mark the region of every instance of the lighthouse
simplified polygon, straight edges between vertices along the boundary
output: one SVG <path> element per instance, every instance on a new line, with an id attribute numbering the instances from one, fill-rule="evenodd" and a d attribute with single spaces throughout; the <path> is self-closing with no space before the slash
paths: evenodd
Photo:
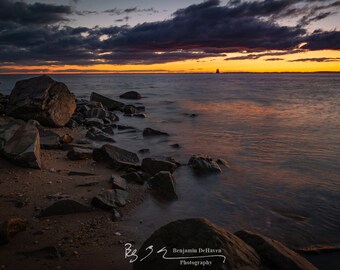
<path id="1" fill-rule="evenodd" d="M 216 71 L 216 74 L 219 74 L 220 72 L 218 68 Z"/>

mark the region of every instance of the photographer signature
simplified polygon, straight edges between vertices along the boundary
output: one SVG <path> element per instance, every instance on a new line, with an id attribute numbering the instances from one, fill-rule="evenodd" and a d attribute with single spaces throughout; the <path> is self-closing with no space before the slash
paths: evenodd
<path id="1" fill-rule="evenodd" d="M 223 259 L 224 264 L 226 260 L 226 256 L 219 254 L 205 255 L 197 256 L 177 257 L 167 257 L 167 252 L 168 252 L 166 247 L 164 247 L 156 251 L 157 254 L 163 253 L 162 258 L 166 260 L 174 260 L 195 259 L 199 259 L 208 258 L 219 257 Z M 125 258 L 130 258 L 129 262 L 132 263 L 138 260 L 139 256 L 135 253 L 137 253 L 137 249 L 133 249 L 131 244 L 126 242 L 125 247 Z M 140 258 L 140 261 L 143 261 L 154 253 L 154 247 L 155 246 L 151 245 L 144 250 L 149 252 L 144 257 Z"/>

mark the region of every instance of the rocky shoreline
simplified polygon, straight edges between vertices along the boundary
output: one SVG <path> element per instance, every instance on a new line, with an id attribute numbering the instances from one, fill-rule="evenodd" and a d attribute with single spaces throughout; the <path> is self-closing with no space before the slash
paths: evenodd
<path id="1" fill-rule="evenodd" d="M 141 149 L 136 154 L 114 144 L 117 131 L 140 132 L 133 127 L 122 125 L 117 112 L 126 117 L 146 118 L 145 107 L 139 104 L 126 104 L 92 92 L 90 100 L 78 100 L 69 90 L 65 84 L 58 82 L 47 76 L 40 76 L 31 79 L 17 82 L 10 96 L 0 95 L 0 155 L 1 193 L 0 266 L 4 269 L 90 269 L 168 269 L 180 269 L 184 266 L 170 264 L 159 256 L 150 261 L 131 263 L 124 257 L 124 243 L 141 244 L 124 225 L 124 218 L 130 210 L 140 204 L 147 195 L 156 196 L 159 200 L 166 201 L 177 200 L 176 182 L 172 174 L 181 164 L 170 157 L 165 160 L 150 157 L 140 158 L 149 149 Z M 206 245 L 223 250 L 223 254 L 228 258 L 228 264 L 215 263 L 211 269 L 317 269 L 297 253 L 273 240 L 247 231 L 234 234 L 216 229 L 214 225 L 204 220 L 188 220 L 176 223 L 175 230 L 160 229 L 159 236 L 153 236 L 143 244 L 140 253 L 150 243 L 158 242 L 173 247 L 178 244 L 182 247 L 192 248 Z M 221 173 L 229 168 L 228 162 L 220 159 L 214 159 L 206 155 L 193 155 L 188 162 L 195 174 L 208 174 Z M 153 127 L 145 127 L 142 133 L 145 138 L 170 135 Z M 188 228 L 199 229 L 196 234 L 209 235 L 207 242 L 191 242 L 193 236 Z M 138 100 L 143 97 L 137 92 L 130 91 L 119 96 L 126 101 Z M 218 234 L 219 242 L 209 241 L 215 238 L 214 232 Z M 178 238 L 178 231 L 187 233 Z M 177 143 L 173 148 L 180 148 Z M 188 265 L 184 269 L 192 269 Z"/>

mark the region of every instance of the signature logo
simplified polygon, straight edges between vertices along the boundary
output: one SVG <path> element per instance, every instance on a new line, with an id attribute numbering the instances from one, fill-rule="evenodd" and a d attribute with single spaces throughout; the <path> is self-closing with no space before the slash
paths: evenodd
<path id="1" fill-rule="evenodd" d="M 167 256 L 168 251 L 166 247 L 164 247 L 158 250 L 154 251 L 154 247 L 155 246 L 151 245 L 144 249 L 148 252 L 147 253 L 144 257 L 140 258 L 137 254 L 137 249 L 134 249 L 132 244 L 130 243 L 126 243 L 125 246 L 125 259 L 130 258 L 129 262 L 132 263 L 138 260 L 142 261 L 149 257 L 150 256 L 155 252 L 158 254 L 161 254 L 163 259 L 166 260 L 179 260 L 198 259 L 202 259 L 213 258 L 218 257 L 223 259 L 223 263 L 225 263 L 227 257 L 221 254 L 197 255 L 191 256 L 185 256 L 171 257 Z M 196 252 L 196 254 L 198 253 L 200 252 Z"/>

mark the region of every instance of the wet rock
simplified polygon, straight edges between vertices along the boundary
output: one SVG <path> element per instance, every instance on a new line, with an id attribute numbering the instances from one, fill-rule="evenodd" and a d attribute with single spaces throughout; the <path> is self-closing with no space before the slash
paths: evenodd
<path id="1" fill-rule="evenodd" d="M 144 158 L 142 161 L 142 170 L 152 175 L 153 175 L 161 171 L 168 171 L 172 173 L 176 168 L 176 164 L 166 161 L 159 160 L 152 158 Z"/>
<path id="2" fill-rule="evenodd" d="M 182 147 L 177 143 L 170 145 L 170 146 L 175 149 L 179 149 Z"/>
<path id="3" fill-rule="evenodd" d="M 71 160 L 80 160 L 91 159 L 93 155 L 93 151 L 92 149 L 74 148 L 72 150 L 67 153 L 67 157 Z"/>
<path id="4" fill-rule="evenodd" d="M 110 142 L 115 143 L 115 140 L 108 134 L 107 134 L 101 130 L 93 127 L 86 133 L 85 137 L 90 139 L 96 141 Z"/>
<path id="5" fill-rule="evenodd" d="M 138 111 L 136 107 L 132 105 L 125 105 L 122 109 L 122 110 L 125 114 L 123 115 L 128 116 L 130 115 L 131 116 L 136 113 L 138 113 Z"/>
<path id="6" fill-rule="evenodd" d="M 167 133 L 152 129 L 153 128 L 145 128 L 143 131 L 143 135 L 144 137 L 153 136 L 169 136 L 169 134 Z"/>
<path id="7" fill-rule="evenodd" d="M 166 161 L 170 162 L 176 165 L 176 167 L 179 167 L 183 165 L 172 157 L 166 157 Z"/>
<path id="8" fill-rule="evenodd" d="M 131 172 L 127 174 L 121 176 L 122 178 L 128 181 L 135 182 L 135 183 L 143 185 L 144 183 L 144 179 L 142 174 L 138 172 Z"/>
<path id="9" fill-rule="evenodd" d="M 171 173 L 167 171 L 161 171 L 155 175 L 149 180 L 151 188 L 154 189 L 162 195 L 162 198 L 164 198 L 168 200 L 176 199 L 177 197 L 175 186 L 175 182 L 173 177 Z"/>
<path id="10" fill-rule="evenodd" d="M 318 269 L 305 259 L 279 242 L 262 235 L 248 231 L 239 231 L 234 234 L 241 239 L 247 244 L 253 248 L 259 255 L 262 263 L 265 267 L 269 269 L 286 270 L 316 270 Z"/>
<path id="11" fill-rule="evenodd" d="M 199 174 L 216 173 L 220 173 L 221 171 L 221 169 L 217 163 L 210 157 L 206 155 L 193 155 L 190 159 L 188 164 L 192 167 L 195 172 L 195 173 Z"/>
<path id="12" fill-rule="evenodd" d="M 40 141 L 40 145 L 42 149 L 60 149 L 61 147 L 61 140 L 60 136 L 56 133 L 52 131 L 43 129 L 44 128 L 39 128 Z"/>
<path id="13" fill-rule="evenodd" d="M 104 124 L 103 120 L 98 118 L 87 118 L 85 121 L 86 126 L 91 127 L 97 127 L 99 128 L 103 126 Z"/>
<path id="14" fill-rule="evenodd" d="M 118 170 L 126 170 L 130 168 L 137 168 L 137 170 L 140 166 L 138 165 L 139 161 L 138 155 L 134 153 L 118 147 L 111 145 L 107 144 L 105 145 L 104 145 L 100 148 L 94 149 L 93 156 L 94 160 L 100 162 L 106 162 L 110 163 L 113 167 L 114 168 Z"/>
<path id="15" fill-rule="evenodd" d="M 114 133 L 114 128 L 110 126 L 105 126 L 107 127 L 103 127 L 102 130 L 104 132 L 108 134 L 114 135 L 115 131 Z"/>
<path id="16" fill-rule="evenodd" d="M 144 154 L 150 153 L 150 149 L 141 149 L 137 151 L 139 152 L 137 153 Z"/>
<path id="17" fill-rule="evenodd" d="M 101 103 L 110 110 L 120 110 L 123 106 L 124 108 L 125 104 L 111 99 L 107 97 L 106 97 L 92 91 L 90 100 L 93 101 L 99 102 Z"/>
<path id="18" fill-rule="evenodd" d="M 262 269 L 259 257 L 254 250 L 233 234 L 222 229 L 211 223 L 205 219 L 187 219 L 185 220 L 178 220 L 170 223 L 162 227 L 153 233 L 142 245 L 137 254 L 139 258 L 147 257 L 142 261 L 138 260 L 134 261 L 133 270 L 139 270 L 159 269 L 166 270 L 195 269 L 211 269 L 250 270 L 258 270 Z M 181 249 L 195 249 L 198 251 L 202 248 L 201 252 L 185 254 L 187 256 L 200 256 L 219 255 L 208 259 L 212 262 L 212 267 L 206 266 L 196 266 L 190 265 L 184 266 L 177 260 L 165 260 L 162 258 L 164 251 L 160 254 L 156 252 L 165 247 L 167 248 L 166 258 L 177 257 L 183 254 L 174 253 L 173 247 L 177 247 Z M 151 251 L 147 248 L 152 245 L 154 252 L 149 256 L 146 255 Z M 209 252 L 206 248 L 213 250 L 220 250 L 220 252 Z M 205 258 L 201 260 L 192 259 L 189 261 L 203 261 L 208 260 Z"/>
<path id="19" fill-rule="evenodd" d="M 134 91 L 129 91 L 125 93 L 121 95 L 120 94 L 120 98 L 125 99 L 132 99 L 136 100 L 137 99 L 141 99 L 141 95 L 138 92 Z"/>
<path id="20" fill-rule="evenodd" d="M 65 200 L 61 200 L 54 203 L 41 211 L 39 217 L 45 217 L 57 215 L 63 215 L 81 213 L 90 212 L 94 210 L 92 208 L 74 200 L 68 199 Z"/>
<path id="21" fill-rule="evenodd" d="M 217 158 L 216 163 L 230 169 L 230 164 L 228 163 L 229 162 L 223 159 L 218 159 Z"/>
<path id="22" fill-rule="evenodd" d="M 61 259 L 64 255 L 64 253 L 55 247 L 53 246 L 50 246 L 31 251 L 18 252 L 18 253 L 16 254 L 23 255 L 26 257 L 31 257 L 41 259 Z"/>
<path id="23" fill-rule="evenodd" d="M 7 108 L 7 115 L 26 120 L 34 119 L 39 121 L 43 125 L 55 127 L 62 127 L 69 121 L 76 108 L 75 98 L 64 83 L 58 82 L 48 76 L 44 75 L 43 76 L 35 77 L 30 79 L 18 81 L 15 86 L 10 95 L 9 102 Z"/>
<path id="24" fill-rule="evenodd" d="M 139 118 L 146 118 L 147 117 L 145 113 L 136 113 L 138 114 L 134 114 L 133 116 Z"/>
<path id="25" fill-rule="evenodd" d="M 84 114 L 86 118 L 97 118 L 101 119 L 105 118 L 109 116 L 109 111 L 106 110 L 102 108 L 93 108 L 88 110 L 84 113 Z"/>
<path id="26" fill-rule="evenodd" d="M 0 117 L 0 155 L 9 160 L 19 165 L 24 167 L 37 168 L 41 168 L 40 149 L 40 138 L 38 130 L 34 124 L 30 123 L 26 123 L 20 120 L 17 120 L 10 117 Z"/>
<path id="27" fill-rule="evenodd" d="M 96 196 L 92 199 L 91 204 L 95 207 L 100 208 L 104 210 L 111 210 L 119 206 L 121 207 L 126 205 L 126 201 L 128 196 L 128 192 L 121 190 L 115 189 L 113 190 L 107 190 L 100 194 Z"/>
<path id="28" fill-rule="evenodd" d="M 117 125 L 117 129 L 120 130 L 126 130 L 131 129 L 135 130 L 136 128 L 131 126 L 121 125 Z"/>
<path id="29" fill-rule="evenodd" d="M 9 219 L 5 221 L 0 224 L 0 246 L 8 243 L 13 236 L 18 233 L 25 230 L 28 224 L 27 220 L 20 218 L 9 218 Z"/>

